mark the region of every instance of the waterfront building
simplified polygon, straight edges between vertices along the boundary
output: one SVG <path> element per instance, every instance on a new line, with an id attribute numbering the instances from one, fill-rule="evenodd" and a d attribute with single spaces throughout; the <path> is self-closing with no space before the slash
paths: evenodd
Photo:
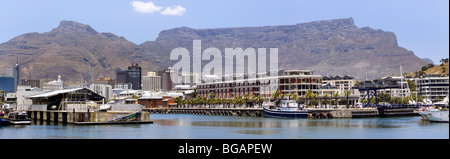
<path id="1" fill-rule="evenodd" d="M 396 97 L 400 98 L 403 97 L 407 97 L 411 95 L 410 89 L 406 79 L 402 76 L 386 76 L 388 77 L 384 77 L 370 81 L 371 80 L 361 81 L 358 87 L 360 92 L 360 100 L 367 100 L 368 95 L 369 93 L 371 97 L 375 95 L 375 90 L 377 94 L 378 94 L 382 93 L 390 95 L 392 97 Z M 393 103 L 396 104 L 401 104 L 399 103 Z"/>
<path id="2" fill-rule="evenodd" d="M 64 87 L 62 79 L 60 75 L 58 75 L 58 79 L 57 80 L 49 81 L 51 82 L 44 83 L 43 88 L 44 91 L 53 91 L 60 90 L 64 89 Z"/>
<path id="3" fill-rule="evenodd" d="M 21 79 L 21 85 L 28 85 L 32 87 L 35 87 L 40 88 L 40 80 L 32 79 Z"/>
<path id="4" fill-rule="evenodd" d="M 311 71 L 307 70 L 280 70 L 278 71 L 274 71 L 270 74 L 275 74 L 278 76 L 266 76 L 270 73 L 255 75 L 249 74 L 229 76 L 226 78 L 215 78 L 211 76 L 209 79 L 202 78 L 203 83 L 197 84 L 197 91 L 198 95 L 205 98 L 209 98 L 210 93 L 214 91 L 215 97 L 222 98 L 233 98 L 246 95 L 251 96 L 260 96 L 266 98 L 271 97 L 273 92 L 278 89 L 283 94 L 297 94 L 300 96 L 306 95 L 306 91 L 311 90 L 318 95 L 322 95 L 321 88 L 322 76 L 318 75 L 313 75 Z"/>
<path id="5" fill-rule="evenodd" d="M 145 106 L 147 108 L 165 108 L 174 107 L 178 104 L 175 102 L 175 98 L 179 97 L 183 98 L 183 93 L 177 93 L 157 92 L 147 92 L 149 93 L 145 93 L 142 97 L 138 98 L 138 104 Z"/>
<path id="6" fill-rule="evenodd" d="M 353 94 L 359 94 L 359 92 L 357 92 L 357 89 L 354 89 L 355 86 L 358 81 L 354 79 L 354 78 L 347 75 L 343 76 L 339 75 L 335 76 L 323 76 L 322 84 L 328 84 L 333 87 L 335 87 L 335 88 L 340 95 L 344 95 L 345 91 L 350 91 L 352 95 Z M 331 92 L 326 92 L 329 93 Z M 333 91 L 335 91 L 334 89 Z"/>
<path id="7" fill-rule="evenodd" d="M 45 93 L 43 90 L 36 87 L 33 87 L 29 85 L 21 85 L 17 87 L 16 96 L 17 99 L 16 100 L 17 110 L 29 110 L 29 109 L 32 104 L 32 100 L 29 98 L 28 97 L 39 94 Z"/>
<path id="8" fill-rule="evenodd" d="M 194 90 L 195 86 L 191 87 L 193 86 L 187 85 L 176 85 L 172 91 L 172 92 L 179 93 L 190 92 Z"/>
<path id="9" fill-rule="evenodd" d="M 132 65 L 127 67 L 129 68 L 128 69 L 124 71 L 117 71 L 116 74 L 116 83 L 119 84 L 131 84 L 133 90 L 141 90 L 142 88 L 141 84 L 142 80 L 141 73 L 142 73 L 141 68 L 137 63 L 132 63 Z"/>
<path id="10" fill-rule="evenodd" d="M 0 75 L 0 91 L 2 90 L 8 93 L 11 92 L 15 92 L 15 80 L 14 78 L 10 76 L 6 76 Z"/>
<path id="11" fill-rule="evenodd" d="M 98 94 L 104 97 L 106 101 L 111 100 L 113 96 L 112 86 L 111 85 L 103 84 L 94 83 L 89 86 L 89 89 Z"/>
<path id="12" fill-rule="evenodd" d="M 161 88 L 161 76 L 156 76 L 156 72 L 149 72 L 148 71 L 147 76 L 143 76 L 142 78 L 143 90 L 146 91 L 160 90 Z"/>
<path id="13" fill-rule="evenodd" d="M 425 98 L 430 99 L 434 102 L 436 102 L 436 98 L 444 99 L 444 98 L 449 96 L 449 77 L 443 77 L 442 78 L 440 74 L 425 74 L 424 77 L 420 78 L 415 78 L 414 81 L 416 83 L 416 87 L 418 95 L 423 97 L 425 100 Z"/>
<path id="14" fill-rule="evenodd" d="M 327 84 L 322 84 L 321 89 L 323 95 L 328 94 L 329 97 L 333 97 L 331 96 L 335 93 L 341 94 L 340 93 L 341 90 L 339 89 L 337 89 L 337 87 L 330 84 L 331 83 L 325 83 Z"/>
<path id="15" fill-rule="evenodd" d="M 388 94 L 392 97 L 407 97 L 411 95 L 410 89 L 406 79 L 402 76 L 388 76 L 378 79 L 377 79 L 373 81 L 377 84 L 380 84 L 384 86 L 384 88 L 382 89 L 377 90 L 379 94 L 380 93 L 383 93 Z"/>
<path id="16" fill-rule="evenodd" d="M 30 96 L 28 98 L 32 100 L 32 105 L 30 105 L 30 110 L 37 111 L 43 111 L 50 110 L 52 106 L 56 106 L 56 110 L 71 111 L 87 111 L 89 107 L 90 101 L 98 102 L 103 101 L 104 97 L 94 92 L 87 88 L 76 88 L 72 89 L 66 89 L 47 92 Z"/>

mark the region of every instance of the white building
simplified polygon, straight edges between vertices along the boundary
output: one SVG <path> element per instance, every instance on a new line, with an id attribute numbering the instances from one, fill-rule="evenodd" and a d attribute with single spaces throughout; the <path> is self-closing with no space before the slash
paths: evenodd
<path id="1" fill-rule="evenodd" d="M 40 89 L 35 87 L 33 89 L 32 87 L 28 85 L 24 85 L 24 86 L 19 85 L 17 88 L 16 97 L 17 97 L 16 106 L 17 104 L 17 108 L 14 109 L 21 110 L 29 110 L 31 105 L 33 104 L 32 101 L 33 100 L 27 97 L 31 96 L 44 93 L 45 92 Z"/>
<path id="2" fill-rule="evenodd" d="M 105 97 L 106 100 L 111 100 L 113 96 L 112 86 L 111 85 L 101 84 L 91 84 L 89 88 L 92 91 L 104 97 Z"/>
<path id="3" fill-rule="evenodd" d="M 148 91 L 159 90 L 161 89 L 161 76 L 157 76 L 156 73 L 157 72 L 149 72 L 148 71 L 147 76 L 143 76 L 142 79 L 143 87 L 142 87 L 144 91 Z"/>
<path id="4" fill-rule="evenodd" d="M 56 80 L 45 83 L 44 83 L 43 87 L 43 91 L 51 91 L 62 90 L 64 89 L 63 82 L 60 75 L 58 75 L 58 79 Z"/>
<path id="5" fill-rule="evenodd" d="M 438 98 L 443 99 L 449 96 L 449 77 L 442 77 L 438 74 L 427 74 L 422 78 L 415 78 L 414 80 L 416 84 L 416 87 L 418 95 L 423 97 L 425 99 L 429 99 L 435 102 L 436 97 L 440 97 Z"/>

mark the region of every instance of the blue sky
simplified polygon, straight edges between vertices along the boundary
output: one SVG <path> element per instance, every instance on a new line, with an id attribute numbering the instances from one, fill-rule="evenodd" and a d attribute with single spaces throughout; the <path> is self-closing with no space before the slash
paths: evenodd
<path id="1" fill-rule="evenodd" d="M 368 27 L 396 33 L 399 46 L 412 51 L 421 58 L 429 58 L 438 64 L 440 59 L 449 57 L 449 0 L 443 0 L 299 0 L 168 0 L 135 0 L 140 2 L 136 3 L 130 0 L 0 0 L 0 44 L 24 33 L 35 32 L 44 33 L 58 26 L 61 20 L 71 20 L 90 25 L 99 32 L 111 32 L 137 44 L 155 40 L 161 30 L 185 26 L 198 29 L 207 28 L 241 27 L 254 26 L 283 25 L 291 25 L 299 23 L 322 20 L 353 17 L 356 27 Z"/>

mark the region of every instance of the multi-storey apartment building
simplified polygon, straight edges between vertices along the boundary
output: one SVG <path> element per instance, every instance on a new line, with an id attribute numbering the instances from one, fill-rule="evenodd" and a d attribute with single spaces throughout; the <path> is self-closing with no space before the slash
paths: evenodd
<path id="1" fill-rule="evenodd" d="M 418 95 L 422 96 L 422 97 L 430 99 L 431 99 L 434 103 L 437 96 L 441 99 L 442 99 L 449 96 L 449 77 L 441 77 L 440 74 L 424 74 L 426 75 L 422 78 L 415 78 L 414 81 L 415 81 Z"/>
<path id="2" fill-rule="evenodd" d="M 330 95 L 330 93 L 339 93 L 342 97 L 345 93 L 345 91 L 350 91 L 352 95 L 359 95 L 359 92 L 357 88 L 355 88 L 356 84 L 358 81 L 356 80 L 352 77 L 347 75 L 343 76 L 338 75 L 336 76 L 323 76 L 322 84 L 328 84 L 329 89 L 328 89 L 322 90 L 325 92 Z M 329 88 L 334 88 L 332 89 Z"/>
<path id="3" fill-rule="evenodd" d="M 321 86 L 322 76 L 318 75 L 313 75 L 311 71 L 307 70 L 281 70 L 274 73 L 278 76 L 269 76 L 268 77 L 269 73 L 265 74 L 253 75 L 247 75 L 235 76 L 231 78 L 217 78 L 213 80 L 202 80 L 207 82 L 197 84 L 197 91 L 198 95 L 205 97 L 209 97 L 210 93 L 214 91 L 215 97 L 224 98 L 232 98 L 245 95 L 252 96 L 271 97 L 275 90 L 279 90 L 283 94 L 294 93 L 302 96 L 306 94 L 306 91 L 311 90 L 315 93 L 321 95 L 321 91 L 320 90 Z"/>

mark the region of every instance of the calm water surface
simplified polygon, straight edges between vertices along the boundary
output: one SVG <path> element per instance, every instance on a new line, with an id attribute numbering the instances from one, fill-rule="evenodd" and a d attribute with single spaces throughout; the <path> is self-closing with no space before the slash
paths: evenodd
<path id="1" fill-rule="evenodd" d="M 359 119 L 322 119 L 318 120 L 310 119 L 287 119 L 267 118 L 245 117 L 221 116 L 189 115 L 191 114 L 151 114 L 151 119 L 155 121 L 155 124 L 128 125 L 113 125 L 75 126 L 70 124 L 46 123 L 35 122 L 31 125 L 19 126 L 0 126 L 0 138 L 3 139 L 449 139 L 449 123 L 432 123 L 420 120 L 420 117 L 373 118 Z"/>

